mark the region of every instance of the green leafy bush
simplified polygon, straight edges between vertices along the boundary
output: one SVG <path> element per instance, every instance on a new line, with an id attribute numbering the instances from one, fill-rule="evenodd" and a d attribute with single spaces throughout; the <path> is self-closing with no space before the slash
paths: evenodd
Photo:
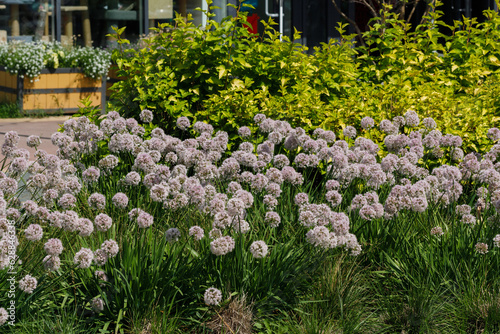
<path id="1" fill-rule="evenodd" d="M 115 51 L 113 57 L 124 80 L 114 85 L 115 106 L 123 115 L 137 117 L 141 109 L 151 109 L 157 116 L 157 124 L 169 131 L 175 131 L 175 119 L 183 115 L 208 122 L 229 133 L 231 139 L 237 138 L 237 126 L 250 125 L 254 114 L 261 113 L 277 119 L 285 120 L 308 131 L 317 126 L 337 131 L 349 124 L 358 124 L 363 116 L 372 116 L 377 123 L 384 119 L 402 115 L 410 109 L 417 111 L 421 117 L 434 117 L 441 131 L 460 135 L 467 140 L 466 151 L 486 149 L 485 132 L 500 120 L 499 83 L 500 17 L 495 11 L 484 11 L 486 22 L 478 23 L 476 19 L 466 19 L 449 26 L 439 20 L 441 13 L 437 10 L 431 11 L 426 21 L 414 28 L 387 10 L 381 12 L 382 17 L 363 35 L 367 46 L 353 48 L 353 36 L 345 35 L 346 25 L 340 24 L 338 29 L 342 37 L 339 41 L 333 40 L 318 47 L 313 55 L 306 55 L 304 47 L 283 36 L 283 42 L 272 27 L 273 21 L 263 22 L 265 29 L 262 37 L 248 33 L 245 14 L 240 12 L 234 17 L 225 18 L 220 24 L 210 19 L 212 14 L 205 12 L 209 19 L 205 28 L 194 26 L 190 18 L 176 17 L 174 25 L 166 24 L 158 26 L 150 37 L 145 39 L 143 48 L 137 50 L 125 48 L 127 41 L 120 38 L 121 30 L 116 36 L 124 49 Z M 373 133 L 373 139 L 381 138 L 380 133 Z M 293 39 L 300 38 L 299 33 L 295 31 Z"/>

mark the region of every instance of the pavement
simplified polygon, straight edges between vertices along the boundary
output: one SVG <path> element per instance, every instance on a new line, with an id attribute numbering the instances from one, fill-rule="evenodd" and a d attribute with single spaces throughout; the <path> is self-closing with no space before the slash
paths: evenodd
<path id="1" fill-rule="evenodd" d="M 57 149 L 58 148 L 51 143 L 51 135 L 58 130 L 65 120 L 71 118 L 71 116 L 51 116 L 53 117 L 35 118 L 22 118 L 0 119 L 0 147 L 4 141 L 3 137 L 6 132 L 11 131 L 16 131 L 20 137 L 18 148 L 26 148 L 30 153 L 30 160 L 34 160 L 35 149 L 27 147 L 26 142 L 27 138 L 31 135 L 36 135 L 40 136 L 42 144 L 37 148 L 47 151 L 50 154 L 56 154 Z"/>

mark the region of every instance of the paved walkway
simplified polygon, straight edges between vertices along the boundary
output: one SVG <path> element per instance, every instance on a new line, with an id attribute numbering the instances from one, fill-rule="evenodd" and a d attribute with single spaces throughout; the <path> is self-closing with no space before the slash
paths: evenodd
<path id="1" fill-rule="evenodd" d="M 39 148 L 44 150 L 51 154 L 55 154 L 57 150 L 56 146 L 52 145 L 51 140 L 51 135 L 59 129 L 60 125 L 64 123 L 64 121 L 70 118 L 70 116 L 53 116 L 55 117 L 37 118 L 24 118 L 0 119 L 0 147 L 4 141 L 4 134 L 9 131 L 16 131 L 20 137 L 18 147 L 27 149 L 30 153 L 30 160 L 34 160 L 35 149 L 27 147 L 26 142 L 27 138 L 31 135 L 37 135 L 41 137 L 42 143 Z"/>

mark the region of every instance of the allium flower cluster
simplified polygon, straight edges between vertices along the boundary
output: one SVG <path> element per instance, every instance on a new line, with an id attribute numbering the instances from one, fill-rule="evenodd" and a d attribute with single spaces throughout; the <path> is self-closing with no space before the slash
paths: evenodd
<path id="1" fill-rule="evenodd" d="M 201 240 L 204 236 L 204 229 L 198 226 L 191 226 L 189 230 L 189 236 L 191 236 L 197 241 Z"/>
<path id="2" fill-rule="evenodd" d="M 36 278 L 30 275 L 25 275 L 19 282 L 19 289 L 28 294 L 31 294 L 36 288 L 38 283 Z"/>
<path id="3" fill-rule="evenodd" d="M 140 120 L 144 123 L 149 123 L 153 121 L 153 114 L 150 110 L 146 109 L 142 110 L 139 116 Z"/>
<path id="4" fill-rule="evenodd" d="M 215 305 L 213 306 L 219 305 L 222 300 L 222 292 L 214 287 L 210 287 L 205 291 L 204 296 L 204 301 L 206 305 Z"/>
<path id="5" fill-rule="evenodd" d="M 192 125 L 187 117 L 179 117 L 176 122 L 177 127 L 181 130 L 184 131 L 185 131 Z"/>
<path id="6" fill-rule="evenodd" d="M 91 249 L 87 248 L 81 248 L 81 250 L 76 253 L 74 257 L 74 263 L 76 264 L 78 268 L 83 268 L 81 269 L 89 268 L 94 258 L 94 254 Z"/>
<path id="7" fill-rule="evenodd" d="M 430 235 L 436 236 L 440 236 L 444 235 L 443 229 L 440 227 L 433 227 L 430 232 L 432 234 Z"/>
<path id="8" fill-rule="evenodd" d="M 232 252 L 235 246 L 235 242 L 233 238 L 229 236 L 225 236 L 217 238 L 210 243 L 210 249 L 213 255 L 220 256 L 228 254 L 230 252 Z"/>
<path id="9" fill-rule="evenodd" d="M 112 203 L 118 208 L 121 209 L 125 209 L 128 205 L 129 200 L 127 195 L 123 193 L 119 192 L 114 195 L 112 199 Z"/>
<path id="10" fill-rule="evenodd" d="M 261 240 L 253 242 L 250 246 L 250 251 L 252 254 L 254 258 L 259 258 L 257 259 L 263 258 L 267 255 L 268 251 L 268 247 L 266 243 L 263 241 Z"/>

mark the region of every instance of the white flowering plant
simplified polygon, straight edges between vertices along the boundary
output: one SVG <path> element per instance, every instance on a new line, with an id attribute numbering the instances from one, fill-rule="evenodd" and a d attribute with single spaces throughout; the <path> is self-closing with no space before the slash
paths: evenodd
<path id="1" fill-rule="evenodd" d="M 365 137 L 350 129 L 341 134 L 317 128 L 310 136 L 304 129 L 257 114 L 253 128 L 241 128 L 239 143 L 231 153 L 229 135 L 205 123 L 182 117 L 175 122 L 184 138 L 175 137 L 154 126 L 148 133 L 144 126 L 150 126 L 152 113 L 141 112 L 141 123 L 112 111 L 97 121 L 81 116 L 68 120 L 50 140 L 58 149 L 56 156 L 38 149 L 32 160 L 28 151 L 18 147 L 19 135 L 8 131 L 2 149 L 6 164 L 0 176 L 0 291 L 9 291 L 11 272 L 15 272 L 14 296 L 19 324 L 11 330 L 31 325 L 31 315 L 45 311 L 49 314 L 76 312 L 74 319 L 81 327 L 119 330 L 123 326 L 132 329 L 137 322 L 166 322 L 179 331 L 189 327 L 198 333 L 207 328 L 223 329 L 244 319 L 257 329 L 267 322 L 286 332 L 303 332 L 305 325 L 339 330 L 379 328 L 406 328 L 408 321 L 419 315 L 418 331 L 445 326 L 434 318 L 446 306 L 456 313 L 446 316 L 447 325 L 462 324 L 464 302 L 482 303 L 482 295 L 472 297 L 465 292 L 480 287 L 493 296 L 498 287 L 500 232 L 500 130 L 493 128 L 487 133 L 493 147 L 485 154 L 457 154 L 463 140 L 438 132 L 429 118 L 421 122 L 418 113 L 409 110 L 403 117 L 382 121 L 377 127 L 386 134 L 382 149 L 368 138 L 376 122 L 364 119 Z M 10 295 L 0 294 L 0 320 L 4 319 Z M 29 146 L 39 146 L 40 138 L 28 138 Z M 473 313 L 466 316 L 481 321 L 485 315 Z M 18 199 L 28 191 L 32 199 Z M 482 305 L 493 310 L 496 304 Z"/>
<path id="2" fill-rule="evenodd" d="M 12 74 L 17 74 L 31 78 L 35 78 L 40 75 L 42 69 L 46 68 L 50 69 L 54 69 L 66 67 L 73 68 L 80 68 L 85 75 L 93 79 L 98 79 L 107 75 L 110 64 L 111 54 L 105 50 L 91 47 L 64 46 L 57 42 L 50 43 L 46 42 L 36 42 L 30 43 L 18 42 L 0 43 L 0 66 L 5 67 L 8 72 Z"/>

